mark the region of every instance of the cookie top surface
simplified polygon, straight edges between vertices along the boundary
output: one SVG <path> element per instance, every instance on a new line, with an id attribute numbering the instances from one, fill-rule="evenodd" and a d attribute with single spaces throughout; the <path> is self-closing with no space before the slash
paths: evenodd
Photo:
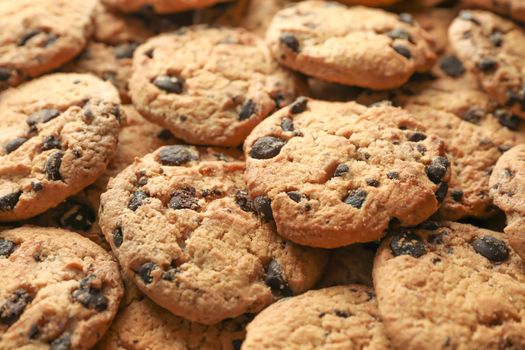
<path id="1" fill-rule="evenodd" d="M 28 82 L 17 88 L 12 88 L 3 92 L 0 97 L 0 221 L 12 221 L 28 218 L 41 213 L 92 183 L 104 172 L 110 159 L 115 153 L 120 125 L 120 102 L 116 90 L 110 85 L 91 75 L 56 73 Z"/>
<path id="2" fill-rule="evenodd" d="M 57 68 L 71 59 L 79 53 L 85 45 L 93 28 L 91 18 L 94 12 L 95 0 L 61 0 L 39 1 L 23 0 L 11 1 L 0 1 L 0 34 L 0 90 L 17 85 L 28 78 L 38 76 Z"/>
<path id="3" fill-rule="evenodd" d="M 288 104 L 294 97 L 298 87 L 293 75 L 279 66 L 272 58 L 264 42 L 255 35 L 242 29 L 224 28 L 210 28 L 202 26 L 183 28 L 176 32 L 155 37 L 139 47 L 135 53 L 133 65 L 133 74 L 130 80 L 131 97 L 136 108 L 151 120 L 169 129 L 176 136 L 192 144 L 231 146 L 238 146 L 255 126 L 276 108 Z"/>
<path id="4" fill-rule="evenodd" d="M 381 237 L 390 220 L 396 218 L 403 225 L 414 225 L 426 219 L 438 209 L 438 197 L 442 196 L 449 176 L 448 161 L 445 155 L 443 141 L 432 135 L 426 135 L 424 127 L 414 121 L 409 113 L 398 108 L 384 106 L 368 108 L 352 102 L 346 103 L 326 102 L 300 98 L 292 104 L 280 110 L 264 121 L 252 132 L 244 144 L 247 163 L 245 178 L 250 197 L 268 202 L 269 214 L 273 214 L 279 234 L 300 244 L 330 248 L 344 246 L 352 243 L 373 241 Z"/>
<path id="5" fill-rule="evenodd" d="M 495 12 L 522 22 L 525 22 L 525 3 L 521 0 L 500 0 L 496 1 L 486 0 L 464 0 L 463 2 L 468 5 L 483 8 Z"/>
<path id="6" fill-rule="evenodd" d="M 512 22 L 486 11 L 462 11 L 449 28 L 449 39 L 454 50 L 465 66 L 477 76 L 483 88 L 489 95 L 493 99 L 502 106 L 506 106 L 515 114 L 521 118 L 525 118 L 525 55 L 525 32 Z"/>
<path id="7" fill-rule="evenodd" d="M 2 281 L 0 288 L 0 349 L 42 348 L 54 350 L 71 349 L 89 349 L 106 331 L 117 311 L 123 292 L 117 264 L 111 256 L 100 247 L 75 233 L 54 228 L 40 228 L 27 226 L 16 229 L 0 231 L 0 277 Z"/>
<path id="8" fill-rule="evenodd" d="M 386 89 L 399 86 L 406 82 L 413 73 L 430 69 L 436 57 L 429 44 L 427 33 L 417 25 L 411 16 L 400 16 L 377 9 L 362 7 L 348 7 L 334 2 L 314 1 L 303 1 L 279 11 L 268 28 L 266 39 L 274 58 L 280 63 L 290 68 L 319 79 L 343 84 L 378 89 Z"/>
<path id="9" fill-rule="evenodd" d="M 525 300 L 525 263 L 509 246 L 504 234 L 475 227 L 470 225 L 449 222 L 431 223 L 425 225 L 426 229 L 415 229 L 392 232 L 382 243 L 375 260 L 373 274 L 379 308 L 387 334 L 390 338 L 394 347 L 402 349 L 522 349 L 525 345 L 525 311 L 523 307 Z"/>
<path id="10" fill-rule="evenodd" d="M 503 152 L 513 146 L 513 142 L 496 133 L 474 124 L 463 120 L 452 114 L 425 107 L 412 107 L 407 108 L 418 122 L 427 128 L 427 132 L 435 135 L 446 141 L 446 151 L 452 166 L 451 177 L 448 184 L 449 190 L 438 212 L 440 217 L 447 220 L 456 220 L 466 217 L 473 217 L 484 218 L 493 215 L 495 210 L 489 195 L 489 178 L 494 166 Z"/>
<path id="11" fill-rule="evenodd" d="M 244 162 L 212 160 L 216 155 L 201 153 L 194 147 L 177 145 L 164 147 L 137 161 L 111 181 L 107 192 L 103 194 L 100 224 L 105 236 L 127 275 L 134 280 L 140 289 L 157 303 L 177 315 L 196 322 L 211 324 L 249 312 L 257 312 L 281 297 L 303 292 L 316 283 L 325 265 L 325 252 L 297 246 L 280 238 L 270 223 L 263 222 L 255 213 L 255 204 L 248 199 L 243 178 Z"/>
<path id="12" fill-rule="evenodd" d="M 248 325 L 246 339 L 241 347 L 246 350 L 257 349 L 352 349 L 390 349 L 389 342 L 384 333 L 384 328 L 381 322 L 373 289 L 358 285 L 346 285 L 311 291 L 299 296 L 283 300 L 265 309 Z"/>
<path id="13" fill-rule="evenodd" d="M 152 8 L 154 12 L 163 13 L 168 13 L 185 11 L 204 7 L 223 2 L 229 1 L 231 0 L 186 0 L 182 1 L 166 0 L 102 0 L 103 3 L 124 12 L 136 12 L 145 8 Z"/>

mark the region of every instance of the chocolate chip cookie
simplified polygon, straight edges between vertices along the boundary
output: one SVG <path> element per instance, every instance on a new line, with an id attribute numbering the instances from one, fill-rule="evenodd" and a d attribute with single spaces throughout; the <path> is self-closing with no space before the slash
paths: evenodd
<path id="1" fill-rule="evenodd" d="M 269 307 L 263 311 L 248 325 L 246 339 L 242 346 L 242 350 L 269 349 L 346 349 L 350 350 L 367 349 L 388 350 L 390 346 L 384 330 L 378 310 L 374 290 L 368 287 L 357 285 L 346 285 L 307 292 L 303 295 L 283 300 Z"/>
<path id="2" fill-rule="evenodd" d="M 427 32 L 432 40 L 432 47 L 435 52 L 440 55 L 446 52 L 449 47 L 448 38 L 448 29 L 451 23 L 456 17 L 458 13 L 457 9 L 445 8 L 431 8 L 417 11 L 412 14 L 417 23 Z"/>
<path id="3" fill-rule="evenodd" d="M 40 228 L 27 226 L 16 229 L 0 231 L 0 278 L 2 282 L 0 288 L 0 349 L 21 349 L 38 348 L 55 350 L 78 349 L 89 349 L 102 337 L 116 313 L 123 291 L 117 264 L 111 256 L 100 247 L 75 233 L 54 228 Z"/>
<path id="4" fill-rule="evenodd" d="M 414 20 L 409 14 L 398 15 L 381 10 L 362 7 L 348 7 L 334 2 L 314 1 L 303 1 L 278 12 L 271 23 L 266 36 L 266 40 L 275 59 L 283 65 L 318 79 L 338 83 L 376 89 L 387 89 L 397 87 L 404 84 L 414 72 L 430 70 L 435 60 L 435 56 L 431 48 L 428 35 Z"/>
<path id="5" fill-rule="evenodd" d="M 102 0 L 103 3 L 109 6 L 124 12 L 136 12 L 147 7 L 158 13 L 168 13 L 186 11 L 204 7 L 223 2 L 229 1 L 231 0 L 186 0 L 182 1 L 166 0 Z"/>
<path id="6" fill-rule="evenodd" d="M 422 222 L 437 210 L 440 202 L 445 198 L 449 173 L 449 162 L 445 155 L 445 144 L 438 138 L 425 132 L 425 128 L 413 120 L 410 114 L 402 109 L 386 106 L 368 108 L 352 102 L 346 103 L 326 102 L 300 98 L 288 107 L 282 109 L 265 120 L 250 134 L 245 143 L 247 165 L 245 177 L 250 196 L 262 208 L 258 211 L 266 220 L 275 219 L 279 234 L 299 244 L 328 248 L 341 247 L 352 243 L 373 241 L 381 237 L 391 220 L 410 226 Z"/>
<path id="7" fill-rule="evenodd" d="M 469 6 L 473 6 L 483 8 L 495 12 L 522 22 L 525 22 L 525 3 L 521 0 L 463 0 L 464 3 Z"/>
<path id="8" fill-rule="evenodd" d="M 26 79 L 36 77 L 53 70 L 75 57 L 85 45 L 93 29 L 91 17 L 94 11 L 96 0 L 44 0 L 38 1 L 26 0 L 0 1 L 0 31 L 1 35 L 0 44 L 0 90 L 17 85 Z"/>
<path id="9" fill-rule="evenodd" d="M 464 121 L 452 114 L 429 108 L 412 106 L 407 109 L 413 113 L 415 119 L 427 128 L 427 132 L 446 140 L 446 151 L 452 166 L 451 178 L 448 184 L 449 190 L 438 212 L 441 218 L 449 220 L 456 220 L 467 217 L 488 218 L 496 212 L 489 194 L 489 180 L 492 170 L 502 153 L 513 146 L 512 141 L 475 124 Z"/>
<path id="10" fill-rule="evenodd" d="M 470 225 L 448 222 L 427 222 L 419 228 L 393 231 L 383 242 L 376 257 L 373 274 L 379 308 L 387 334 L 395 348 L 404 349 L 520 349 L 525 348 L 525 311 L 523 307 L 525 300 L 525 263 L 508 244 L 508 239 L 504 234 L 475 227 Z"/>
<path id="11" fill-rule="evenodd" d="M 490 180 L 490 184 L 491 188 L 490 193 L 492 196 L 495 204 L 505 212 L 507 219 L 507 224 L 505 231 L 509 236 L 509 240 L 515 251 L 521 255 L 525 259 L 525 207 L 523 199 L 525 195 L 525 145 L 522 144 L 514 147 L 501 156 L 493 170 Z"/>
<path id="12" fill-rule="evenodd" d="M 249 312 L 257 312 L 281 297 L 300 293 L 312 287 L 317 281 L 324 267 L 326 258 L 324 252 L 297 246 L 280 238 L 270 223 L 266 223 L 254 213 L 265 206 L 258 201 L 252 201 L 248 198 L 243 180 L 244 162 L 213 160 L 214 156 L 203 154 L 194 147 L 177 145 L 164 147 L 137 161 L 111 181 L 107 191 L 102 196 L 100 226 L 125 272 L 146 295 L 175 314 L 195 322 L 211 324 Z"/>
<path id="13" fill-rule="evenodd" d="M 272 58 L 264 42 L 255 35 L 242 29 L 196 26 L 182 29 L 176 32 L 155 37 L 137 49 L 133 64 L 133 74 L 130 80 L 130 92 L 134 105 L 144 116 L 168 129 L 176 136 L 189 143 L 196 144 L 228 146 L 239 146 L 252 129 L 276 108 L 290 103 L 295 96 L 298 85 L 293 75 L 279 66 Z"/>
<path id="14" fill-rule="evenodd" d="M 493 99 L 501 106 L 505 106 L 514 114 L 523 119 L 525 115 L 525 34 L 522 29 L 512 22 L 486 11 L 462 11 L 452 24 L 449 30 L 449 37 L 451 44 L 457 55 L 463 62 L 467 68 L 477 76 L 483 88 L 488 94 Z"/>
<path id="15" fill-rule="evenodd" d="M 112 86 L 91 75 L 56 73 L 28 82 L 19 87 L 4 91 L 0 96 L 0 221 L 15 221 L 35 216 L 57 205 L 69 196 L 78 192 L 96 180 L 105 170 L 116 149 L 121 117 L 120 103 L 117 92 Z"/>

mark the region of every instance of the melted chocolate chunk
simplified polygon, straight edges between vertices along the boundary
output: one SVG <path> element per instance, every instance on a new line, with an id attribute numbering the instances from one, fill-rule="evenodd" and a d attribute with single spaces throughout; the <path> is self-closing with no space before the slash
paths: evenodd
<path id="1" fill-rule="evenodd" d="M 296 53 L 298 53 L 300 48 L 300 46 L 299 42 L 296 37 L 291 34 L 282 34 L 279 39 L 281 43 L 287 47 L 292 51 Z"/>
<path id="2" fill-rule="evenodd" d="M 386 176 L 387 176 L 388 179 L 394 180 L 398 180 L 399 178 L 399 173 L 394 171 L 390 171 L 392 172 L 388 172 Z"/>
<path id="3" fill-rule="evenodd" d="M 10 240 L 2 238 L 0 238 L 0 257 L 6 257 L 6 258 L 10 256 L 14 250 L 15 246 L 14 242 Z"/>
<path id="4" fill-rule="evenodd" d="M 420 237 L 412 233 L 401 233 L 403 234 L 398 234 L 393 237 L 390 243 L 390 247 L 392 252 L 394 256 L 407 255 L 412 256 L 416 258 L 420 257 L 426 253 L 425 245 L 424 244 Z"/>
<path id="5" fill-rule="evenodd" d="M 471 244 L 475 251 L 489 260 L 496 262 L 501 262 L 507 260 L 509 257 L 509 251 L 504 241 L 495 238 L 491 236 L 486 236 L 474 240 Z"/>
<path id="6" fill-rule="evenodd" d="M 62 180 L 62 175 L 61 177 L 60 169 L 62 161 L 63 153 L 61 152 L 57 152 L 55 153 L 49 157 L 45 164 L 45 170 L 47 177 L 48 180 L 53 181 L 58 181 Z"/>
<path id="7" fill-rule="evenodd" d="M 404 57 L 408 59 L 412 59 L 412 55 L 409 49 L 406 47 L 400 44 L 395 44 L 394 46 L 393 44 L 393 49 L 399 54 Z"/>
<path id="8" fill-rule="evenodd" d="M 290 191 L 292 192 L 287 192 L 288 197 L 295 202 L 298 203 L 301 201 L 302 195 L 300 192 L 294 191 Z"/>
<path id="9" fill-rule="evenodd" d="M 435 195 L 436 199 L 438 202 L 439 203 L 443 202 L 448 192 L 448 183 L 444 182 L 441 182 L 436 190 Z"/>
<path id="10" fill-rule="evenodd" d="M 148 284 L 152 283 L 153 279 L 153 277 L 150 273 L 156 268 L 156 264 L 151 262 L 149 262 L 140 266 L 139 271 L 138 269 L 137 273 L 141 279 L 144 283 L 144 284 Z"/>
<path id="11" fill-rule="evenodd" d="M 453 189 L 451 192 L 451 196 L 455 202 L 460 202 L 462 198 L 464 193 L 463 192 L 461 189 Z"/>
<path id="12" fill-rule="evenodd" d="M 367 192 L 361 189 L 354 189 L 350 191 L 349 191 L 348 195 L 345 199 L 344 202 L 354 207 L 355 208 L 360 209 L 365 201 L 367 196 Z"/>
<path id="13" fill-rule="evenodd" d="M 14 291 L 0 306 L 0 323 L 9 326 L 16 322 L 20 317 L 24 311 L 26 307 L 33 299 L 25 289 L 20 288 Z"/>
<path id="14" fill-rule="evenodd" d="M 250 99 L 243 104 L 239 113 L 239 120 L 242 121 L 250 118 L 256 111 L 256 104 Z"/>
<path id="15" fill-rule="evenodd" d="M 261 217 L 264 219 L 262 220 L 268 221 L 273 220 L 273 214 L 271 206 L 271 200 L 266 196 L 257 196 L 253 201 L 253 205 L 257 214 Z"/>
<path id="16" fill-rule="evenodd" d="M 6 143 L 6 144 L 4 147 L 5 153 L 7 154 L 11 153 L 17 149 L 21 146 L 26 142 L 28 141 L 28 139 L 24 137 L 19 137 L 15 138 Z"/>
<path id="17" fill-rule="evenodd" d="M 307 108 L 308 100 L 306 97 L 300 96 L 302 97 L 299 97 L 291 104 L 290 109 L 290 113 L 293 114 L 298 114 L 304 112 Z"/>
<path id="18" fill-rule="evenodd" d="M 235 201 L 236 203 L 243 211 L 248 212 L 253 212 L 254 210 L 252 201 L 249 199 L 248 194 L 246 190 L 238 190 L 235 194 Z"/>
<path id="19" fill-rule="evenodd" d="M 123 235 L 122 228 L 120 227 L 116 227 L 113 231 L 113 240 L 115 247 L 119 248 L 122 245 L 123 241 Z"/>
<path id="20" fill-rule="evenodd" d="M 276 137 L 270 136 L 265 136 L 258 139 L 253 145 L 251 150 L 249 154 L 252 158 L 259 159 L 269 159 L 274 157 L 278 155 L 286 143 L 285 141 Z"/>
<path id="21" fill-rule="evenodd" d="M 46 137 L 43 142 L 40 149 L 42 151 L 46 151 L 52 149 L 61 149 L 61 147 L 62 147 L 60 142 L 56 137 L 51 135 Z"/>
<path id="22" fill-rule="evenodd" d="M 0 197 L 0 212 L 5 212 L 12 211 L 16 206 L 22 193 L 21 191 L 17 191 L 19 192 L 14 192 Z"/>
<path id="23" fill-rule="evenodd" d="M 462 63 L 456 56 L 452 55 L 446 55 L 441 58 L 439 63 L 439 67 L 448 75 L 455 78 L 462 76 L 465 72 L 465 69 Z"/>
<path id="24" fill-rule="evenodd" d="M 169 203 L 169 207 L 176 210 L 185 209 L 198 210 L 200 207 L 198 203 L 198 199 L 196 197 L 196 189 L 192 187 L 184 187 L 184 188 L 177 190 L 173 193 Z"/>
<path id="25" fill-rule="evenodd" d="M 177 166 L 197 159 L 197 157 L 191 150 L 188 146 L 178 145 L 174 145 L 172 146 L 167 146 L 162 148 L 159 153 L 159 159 L 161 164 L 171 166 Z"/>
<path id="26" fill-rule="evenodd" d="M 284 118 L 281 122 L 280 126 L 283 131 L 290 132 L 294 131 L 294 125 L 292 119 L 288 118 Z"/>
<path id="27" fill-rule="evenodd" d="M 431 163 L 426 170 L 427 176 L 434 184 L 439 184 L 445 175 L 447 171 L 449 165 L 448 158 L 440 156 L 434 158 Z"/>
<path id="28" fill-rule="evenodd" d="M 59 111 L 55 109 L 45 109 L 34 113 L 29 116 L 26 122 L 29 126 L 33 126 L 39 123 L 46 123 L 60 115 Z"/>
<path id="29" fill-rule="evenodd" d="M 153 83 L 156 87 L 169 93 L 179 94 L 183 93 L 184 87 L 184 80 L 177 77 L 173 77 L 165 75 L 161 75 L 154 79 Z"/>
<path id="30" fill-rule="evenodd" d="M 408 41 L 413 42 L 412 35 L 411 37 L 410 33 L 405 30 L 401 28 L 396 28 L 386 33 L 386 35 L 393 39 L 407 40 Z"/>
<path id="31" fill-rule="evenodd" d="M 150 197 L 149 196 L 148 194 L 142 191 L 135 191 L 132 195 L 128 204 L 128 208 L 133 211 L 137 210 L 143 203 L 143 201 Z"/>
<path id="32" fill-rule="evenodd" d="M 93 309 L 97 311 L 102 311 L 106 310 L 109 302 L 106 296 L 105 296 L 100 288 L 92 286 L 92 281 L 96 279 L 96 275 L 90 275 L 80 281 L 80 288 L 72 292 L 72 298 L 73 300 L 81 303 L 84 307 L 89 309 Z"/>
<path id="33" fill-rule="evenodd" d="M 264 281 L 266 285 L 270 287 L 273 295 L 278 296 L 282 296 L 287 297 L 293 295 L 293 292 L 291 291 L 285 278 L 281 267 L 278 262 L 274 259 L 272 259 L 267 267 Z"/>
<path id="34" fill-rule="evenodd" d="M 498 64 L 496 59 L 491 57 L 482 57 L 478 63 L 478 67 L 481 71 L 486 72 L 494 70 L 497 66 L 497 64 Z"/>
<path id="35" fill-rule="evenodd" d="M 344 175 L 348 173 L 349 171 L 349 166 L 343 163 L 340 163 L 336 168 L 333 176 L 335 177 L 339 177 Z"/>
<path id="36" fill-rule="evenodd" d="M 413 132 L 415 133 L 411 133 L 408 137 L 408 140 L 412 142 L 417 142 L 425 140 L 427 137 L 424 133 L 418 132 Z"/>

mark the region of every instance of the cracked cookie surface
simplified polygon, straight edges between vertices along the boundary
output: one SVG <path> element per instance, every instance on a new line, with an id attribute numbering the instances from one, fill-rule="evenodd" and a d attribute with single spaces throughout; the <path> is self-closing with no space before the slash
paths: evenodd
<path id="1" fill-rule="evenodd" d="M 193 144 L 228 146 L 239 146 L 252 129 L 275 109 L 291 102 L 297 92 L 298 86 L 292 73 L 280 67 L 272 58 L 264 42 L 255 35 L 242 29 L 226 28 L 210 28 L 203 26 L 194 26 L 153 38 L 138 48 L 133 60 L 133 73 L 129 83 L 131 96 L 134 105 L 144 116 L 170 130 L 175 136 Z"/>
<path id="2" fill-rule="evenodd" d="M 0 277 L 2 281 L 0 288 L 0 349 L 39 349 L 62 350 L 73 349 L 86 350 L 90 348 L 102 337 L 116 313 L 123 293 L 118 266 L 113 257 L 94 243 L 72 232 L 54 228 L 42 228 L 27 226 L 16 229 L 0 231 Z"/>
<path id="3" fill-rule="evenodd" d="M 381 10 L 362 7 L 348 7 L 334 2 L 312 1 L 303 1 L 278 12 L 269 26 L 266 39 L 274 58 L 280 63 L 292 69 L 322 80 L 349 85 L 379 89 L 388 89 L 403 85 L 414 72 L 430 70 L 435 60 L 435 56 L 430 46 L 428 35 L 409 15 L 398 15 Z"/>
<path id="4" fill-rule="evenodd" d="M 244 144 L 247 163 L 245 177 L 250 198 L 265 204 L 260 214 L 267 219 L 274 219 L 279 233 L 284 237 L 300 244 L 328 248 L 340 247 L 356 242 L 365 242 L 377 240 L 395 217 L 402 225 L 410 226 L 421 222 L 437 211 L 440 202 L 446 195 L 449 173 L 449 162 L 446 157 L 444 143 L 435 136 L 425 133 L 425 128 L 412 119 L 411 114 L 401 109 L 387 106 L 369 108 L 352 102 L 346 103 L 326 102 L 300 98 L 288 107 L 283 108 L 261 123 L 250 135 Z"/>
<path id="5" fill-rule="evenodd" d="M 209 154 L 190 146 L 165 146 L 137 161 L 111 181 L 107 192 L 103 194 L 100 224 L 106 238 L 126 273 L 142 291 L 157 303 L 177 315 L 196 322 L 211 324 L 249 312 L 257 312 L 282 297 L 304 292 L 316 283 L 325 265 L 325 253 L 318 250 L 300 247 L 279 237 L 271 223 L 266 223 L 254 214 L 260 206 L 247 197 L 243 179 L 244 163 L 233 159 L 217 161 L 216 154 Z"/>
<path id="6" fill-rule="evenodd" d="M 383 241 L 375 260 L 373 274 L 379 308 L 386 331 L 394 347 L 402 349 L 520 349 L 525 346 L 525 311 L 523 307 L 525 300 L 525 263 L 508 244 L 507 238 L 504 234 L 475 227 L 470 225 L 448 222 L 427 222 L 419 228 L 394 231 Z"/>
<path id="7" fill-rule="evenodd" d="M 106 167 L 116 150 L 121 117 L 120 102 L 116 90 L 110 85 L 91 75 L 58 73 L 39 78 L 3 92 L 0 97 L 0 221 L 12 221 L 24 219 L 37 215 L 57 205 L 69 196 L 78 192 L 93 182 L 105 171 Z"/>

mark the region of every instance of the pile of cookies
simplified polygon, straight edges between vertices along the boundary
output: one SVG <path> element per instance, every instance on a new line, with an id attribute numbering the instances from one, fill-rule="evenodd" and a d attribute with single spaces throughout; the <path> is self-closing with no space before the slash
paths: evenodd
<path id="1" fill-rule="evenodd" d="M 21 349 L 79 350 L 222 349 L 464 349 L 525 350 L 525 0 L 343 0 L 339 1 L 245 0 L 0 0 L 0 350 Z"/>

